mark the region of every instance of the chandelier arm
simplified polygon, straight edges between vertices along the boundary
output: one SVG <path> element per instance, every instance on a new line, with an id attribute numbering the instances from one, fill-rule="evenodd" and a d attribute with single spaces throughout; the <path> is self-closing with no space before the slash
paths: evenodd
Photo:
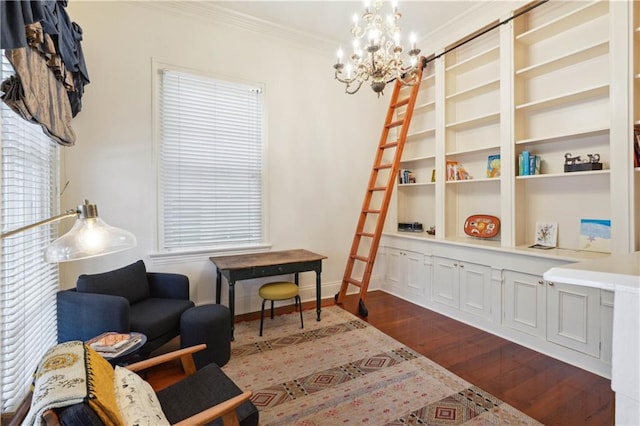
<path id="1" fill-rule="evenodd" d="M 363 83 L 363 81 L 360 81 L 358 85 L 353 91 L 349 91 L 350 84 L 347 84 L 345 87 L 345 93 L 350 94 L 355 94 L 359 90 Z"/>

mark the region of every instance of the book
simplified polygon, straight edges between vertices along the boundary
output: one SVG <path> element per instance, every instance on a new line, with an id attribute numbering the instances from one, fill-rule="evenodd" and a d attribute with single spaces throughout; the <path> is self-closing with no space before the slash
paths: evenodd
<path id="1" fill-rule="evenodd" d="M 522 175 L 530 175 L 530 156 L 529 152 L 525 150 L 525 151 L 522 152 Z"/>
<path id="2" fill-rule="evenodd" d="M 499 177 L 501 172 L 500 154 L 495 155 L 489 155 L 487 163 L 487 177 L 490 178 Z"/>
<path id="3" fill-rule="evenodd" d="M 87 341 L 91 348 L 99 352 L 116 352 L 129 343 L 132 339 L 131 334 L 126 333 L 106 332 Z"/>
<path id="4" fill-rule="evenodd" d="M 451 161 L 447 160 L 446 163 L 446 180 L 449 181 L 457 180 L 458 172 L 458 162 L 456 161 Z"/>
<path id="5" fill-rule="evenodd" d="M 637 128 L 634 128 L 634 167 L 640 167 L 640 128 L 635 127 Z"/>
<path id="6" fill-rule="evenodd" d="M 399 172 L 399 184 L 403 184 L 416 183 L 416 180 L 413 171 L 406 169 L 401 169 Z"/>

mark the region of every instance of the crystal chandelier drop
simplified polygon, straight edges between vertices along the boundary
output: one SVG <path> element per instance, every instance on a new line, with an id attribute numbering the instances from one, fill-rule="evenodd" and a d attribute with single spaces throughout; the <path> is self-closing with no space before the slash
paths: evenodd
<path id="1" fill-rule="evenodd" d="M 342 60 L 344 54 L 341 48 L 337 52 L 337 61 L 334 65 L 336 79 L 346 85 L 345 92 L 352 95 L 357 92 L 364 82 L 371 80 L 371 89 L 380 96 L 387 84 L 395 79 L 399 79 L 403 84 L 412 85 L 416 83 L 412 79 L 413 75 L 417 69 L 420 50 L 416 46 L 416 34 L 411 35 L 409 54 L 409 65 L 405 67 L 402 55 L 404 50 L 401 44 L 401 28 L 397 25 L 401 16 L 397 6 L 397 0 L 391 1 L 391 12 L 384 20 L 381 14 L 382 0 L 365 1 L 365 11 L 362 16 L 362 28 L 357 15 L 353 16 L 353 26 L 351 30 L 353 37 L 352 45 L 353 51 L 346 63 Z"/>

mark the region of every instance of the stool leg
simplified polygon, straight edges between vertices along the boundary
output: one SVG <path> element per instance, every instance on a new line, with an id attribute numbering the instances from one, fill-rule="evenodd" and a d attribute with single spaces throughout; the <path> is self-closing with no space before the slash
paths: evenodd
<path id="1" fill-rule="evenodd" d="M 304 328 L 303 317 L 303 312 L 299 295 L 296 295 L 295 300 L 296 305 L 298 305 L 299 306 L 301 322 L 301 326 L 302 330 Z"/>
<path id="2" fill-rule="evenodd" d="M 274 302 L 275 301 L 271 300 L 271 319 L 274 319 Z"/>
<path id="3" fill-rule="evenodd" d="M 260 327 L 260 331 L 259 336 L 262 336 L 263 332 L 263 331 L 264 311 L 266 299 L 263 299 L 262 303 L 261 314 Z"/>

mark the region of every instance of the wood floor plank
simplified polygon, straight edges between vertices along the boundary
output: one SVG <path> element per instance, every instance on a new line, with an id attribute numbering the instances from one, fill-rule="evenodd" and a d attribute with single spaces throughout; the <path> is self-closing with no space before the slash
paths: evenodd
<path id="1" fill-rule="evenodd" d="M 612 425 L 614 416 L 614 396 L 609 380 L 534 351 L 499 337 L 451 319 L 381 291 L 373 291 L 367 294 L 366 304 L 369 314 L 364 320 L 400 342 L 441 365 L 459 376 L 546 425 L 570 426 L 575 425 Z M 155 387 L 164 387 L 182 378 L 178 364 L 149 372 L 148 379 Z M 349 295 L 341 306 L 350 312 L 357 314 L 358 295 Z M 235 322 L 259 319 L 259 312 L 237 316 Z M 276 309 L 277 314 L 291 312 L 293 307 L 281 307 Z M 315 302 L 303 303 L 304 309 L 315 309 Z M 335 305 L 332 297 L 323 301 L 323 306 Z M 169 345 L 169 350 L 178 343 L 172 341 Z"/>

